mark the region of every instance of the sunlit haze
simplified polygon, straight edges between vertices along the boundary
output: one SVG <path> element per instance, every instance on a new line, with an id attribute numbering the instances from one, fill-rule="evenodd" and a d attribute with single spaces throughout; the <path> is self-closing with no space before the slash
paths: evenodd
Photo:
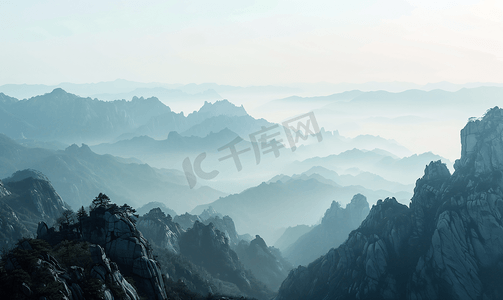
<path id="1" fill-rule="evenodd" d="M 347 82 L 352 83 L 401 81 L 419 84 L 446 81 L 456 83 L 479 82 L 503 82 L 503 4 L 499 1 L 421 1 L 417 0 L 355 1 L 279 1 L 275 0 L 239 1 L 42 1 L 0 1 L 0 64 L 3 70 L 0 74 L 0 84 L 57 84 L 61 82 L 87 83 L 113 80 L 120 78 L 141 82 L 194 83 L 212 82 L 223 84 L 247 86 L 258 85 L 326 82 L 333 83 Z"/>

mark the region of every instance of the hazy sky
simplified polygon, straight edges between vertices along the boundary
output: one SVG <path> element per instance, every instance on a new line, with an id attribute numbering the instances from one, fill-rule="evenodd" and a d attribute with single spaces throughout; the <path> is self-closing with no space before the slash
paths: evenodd
<path id="1" fill-rule="evenodd" d="M 62 82 L 84 83 L 114 80 L 118 78 L 144 82 L 191 83 L 215 82 L 221 84 L 244 85 L 281 84 L 296 82 L 342 82 L 361 83 L 369 81 L 406 81 L 422 84 L 430 82 L 447 81 L 456 83 L 477 82 L 503 82 L 503 1 L 373 0 L 333 1 L 264 0 L 164 1 L 109 1 L 18 0 L 14 1 L 0 1 L 0 84 L 15 83 L 32 83 L 55 84 Z"/>

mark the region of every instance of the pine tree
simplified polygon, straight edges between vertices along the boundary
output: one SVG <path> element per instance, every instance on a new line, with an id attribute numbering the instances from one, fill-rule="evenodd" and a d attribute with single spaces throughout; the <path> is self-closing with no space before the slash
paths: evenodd
<path id="1" fill-rule="evenodd" d="M 103 207 L 108 208 L 109 204 L 110 206 L 111 201 L 110 198 L 105 194 L 101 193 L 92 201 L 92 205 L 93 209 L 97 208 L 98 207 Z"/>
<path id="2" fill-rule="evenodd" d="M 82 207 L 78 209 L 77 214 L 77 218 L 80 223 L 85 217 L 89 217 L 88 216 L 87 212 L 83 206 L 80 206 Z"/>

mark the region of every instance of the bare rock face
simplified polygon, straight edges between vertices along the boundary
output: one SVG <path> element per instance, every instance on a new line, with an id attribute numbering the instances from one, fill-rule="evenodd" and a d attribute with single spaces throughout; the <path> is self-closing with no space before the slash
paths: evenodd
<path id="1" fill-rule="evenodd" d="M 228 240 L 231 247 L 235 247 L 239 242 L 240 238 L 236 230 L 235 225 L 232 219 L 227 215 L 222 217 L 217 214 L 203 220 L 202 223 L 207 225 L 211 223 L 212 224 L 225 235 Z"/>
<path id="2" fill-rule="evenodd" d="M 196 215 L 192 215 L 188 213 L 186 213 L 184 214 L 175 216 L 174 218 L 174 222 L 178 223 L 184 231 L 192 227 L 196 221 L 197 221 L 201 222 L 202 220 Z"/>
<path id="3" fill-rule="evenodd" d="M 153 258 L 152 251 L 147 241 L 137 229 L 135 224 L 128 214 L 117 209 L 99 207 L 92 211 L 89 218 L 83 221 L 83 238 L 87 241 L 101 246 L 106 254 L 112 261 L 116 263 L 124 275 L 133 277 L 135 283 L 141 294 L 147 295 L 149 299 L 166 299 L 164 284 L 159 267 Z"/>
<path id="4" fill-rule="evenodd" d="M 178 241 L 182 233 L 184 232 L 180 225 L 172 221 L 171 215 L 167 215 L 159 208 L 152 209 L 138 220 L 136 226 L 153 245 L 169 251 L 176 254 L 180 253 Z"/>
<path id="5" fill-rule="evenodd" d="M 456 162 L 455 168 L 464 167 L 470 167 L 476 174 L 485 173 L 497 170 L 503 170 L 503 142 L 502 138 L 503 132 L 503 110 L 496 107 L 489 110 L 482 120 L 470 121 L 461 132 L 462 151 L 460 160 Z"/>
<path id="6" fill-rule="evenodd" d="M 40 172 L 28 169 L 14 173 L 11 177 L 4 179 L 5 187 L 13 194 L 18 195 L 14 201 L 5 200 L 12 208 L 28 215 L 37 216 L 39 220 L 49 221 L 53 221 L 59 217 L 65 209 L 69 208 L 52 186 L 48 178 Z"/>
<path id="7" fill-rule="evenodd" d="M 206 225 L 198 221 L 196 221 L 191 229 L 181 236 L 179 243 L 180 245 L 181 254 L 188 258 L 193 263 L 204 268 L 213 276 L 221 280 L 235 284 L 243 294 L 259 299 L 270 299 L 272 295 L 271 291 L 264 286 L 261 282 L 257 280 L 253 274 L 244 268 L 236 253 L 230 247 L 228 238 L 211 223 Z"/>
<path id="8" fill-rule="evenodd" d="M 109 300 L 117 299 L 132 300 L 139 300 L 140 298 L 134 287 L 126 280 L 118 269 L 116 264 L 110 261 L 100 246 L 91 244 L 88 251 L 82 251 L 78 254 L 80 259 L 89 259 L 93 262 L 88 265 L 92 268 L 87 271 L 82 267 L 78 266 L 63 267 L 57 259 L 48 252 L 48 244 L 44 244 L 41 240 L 25 240 L 18 243 L 17 247 L 9 251 L 4 258 L 5 264 L 1 270 L 2 280 L 0 284 L 2 295 L 14 299 L 68 299 L 79 300 L 99 298 Z M 20 278 L 19 274 L 24 274 Z"/>
<path id="9" fill-rule="evenodd" d="M 95 278 L 99 279 L 103 282 L 111 282 L 111 284 L 117 287 L 121 290 L 123 295 L 123 299 L 128 300 L 138 300 L 140 299 L 135 289 L 129 282 L 125 280 L 118 268 L 117 264 L 110 262 L 105 253 L 103 249 L 98 245 L 91 245 L 90 247 L 91 255 L 92 259 L 95 264 L 91 270 L 91 276 Z M 105 291 L 105 294 L 112 294 Z"/>
<path id="10" fill-rule="evenodd" d="M 431 299 L 503 299 L 503 175 L 503 110 L 496 107 L 488 111 L 482 120 L 470 121 L 461 132 L 462 156 L 456 163 L 454 174 L 450 175 L 446 166 L 440 162 L 432 162 L 426 167 L 424 176 L 417 181 L 410 207 L 403 206 L 391 198 L 378 202 L 358 229 L 352 232 L 345 243 L 310 264 L 292 271 L 282 285 L 276 299 L 412 299 L 416 300 Z"/>
<path id="11" fill-rule="evenodd" d="M 54 189 L 46 176 L 39 172 L 34 170 L 23 170 L 15 173 L 10 177 L 0 182 L 0 246 L 7 249 L 13 247 L 16 241 L 22 237 L 32 237 L 37 230 L 37 226 L 38 222 L 43 221 L 51 224 L 55 222 L 65 209 L 69 208 Z"/>
<path id="12" fill-rule="evenodd" d="M 2 181 L 0 179 L 0 198 L 7 196 L 11 194 L 5 187 Z"/>

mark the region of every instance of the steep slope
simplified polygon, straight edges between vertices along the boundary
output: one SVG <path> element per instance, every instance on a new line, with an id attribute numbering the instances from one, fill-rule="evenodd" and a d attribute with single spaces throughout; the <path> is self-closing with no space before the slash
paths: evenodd
<path id="1" fill-rule="evenodd" d="M 227 239 L 231 247 L 235 247 L 238 243 L 240 241 L 240 237 L 237 232 L 235 226 L 234 221 L 228 216 L 223 216 L 219 213 L 217 213 L 211 206 L 198 216 L 187 213 L 175 217 L 174 220 L 183 230 L 187 230 L 193 227 L 196 222 L 200 222 L 206 225 L 212 224 L 215 228 L 219 230 Z"/>
<path id="2" fill-rule="evenodd" d="M 228 240 L 223 233 L 216 229 L 213 224 L 205 225 L 197 220 L 193 227 L 183 234 L 179 242 L 181 253 L 195 264 L 205 268 L 211 274 L 217 278 L 235 284 L 244 294 L 261 299 L 269 299 L 272 295 L 271 291 L 269 290 L 249 272 L 244 268 L 236 253 L 230 247 Z"/>
<path id="3" fill-rule="evenodd" d="M 179 254 L 180 252 L 178 242 L 180 237 L 184 231 L 178 224 L 173 222 L 171 216 L 166 214 L 159 208 L 153 208 L 138 220 L 136 225 L 138 230 L 142 232 L 147 240 L 155 247 L 166 249 L 171 252 Z"/>
<path id="4" fill-rule="evenodd" d="M 293 267 L 288 261 L 283 258 L 279 250 L 273 247 L 268 247 L 264 240 L 258 235 L 250 242 L 242 241 L 238 244 L 235 250 L 239 258 L 242 262 L 246 269 L 250 269 L 256 278 L 265 283 L 268 288 L 274 291 L 278 289 L 283 280 L 287 277 L 288 273 Z"/>
<path id="5" fill-rule="evenodd" d="M 290 273 L 282 285 L 276 299 L 324 299 L 328 298 L 347 299 L 501 299 L 503 292 L 501 281 L 503 270 L 501 259 L 503 255 L 503 181 L 501 176 L 503 169 L 503 110 L 496 107 L 487 112 L 481 120 L 470 121 L 461 132 L 462 154 L 455 164 L 455 172 L 451 176 L 445 165 L 438 161 L 430 163 L 426 168 L 423 177 L 417 181 L 410 207 L 399 204 L 393 198 L 378 202 L 358 229 L 352 232 L 347 241 L 338 248 L 332 250 L 306 267 L 300 267 Z M 328 283 L 321 285 L 316 282 Z"/>
<path id="6" fill-rule="evenodd" d="M 56 219 L 61 216 L 62 212 L 69 207 L 61 198 L 55 190 L 48 179 L 42 173 L 32 170 L 23 170 L 15 173 L 10 177 L 4 180 L 5 184 L 0 181 L 0 238 L 0 247 L 11 248 L 21 237 L 33 237 L 37 231 L 38 222 L 43 221 L 51 224 L 55 223 Z"/>
<path id="7" fill-rule="evenodd" d="M 347 239 L 348 235 L 352 230 L 356 229 L 369 213 L 369 205 L 365 196 L 358 194 L 352 197 L 352 201 L 344 208 L 337 202 L 334 201 L 326 212 L 320 224 L 316 226 L 310 231 L 302 236 L 285 250 L 283 251 L 285 258 L 289 260 L 295 266 L 308 264 L 325 253 L 332 248 L 338 246 Z"/>
<path id="8" fill-rule="evenodd" d="M 116 263 L 118 267 L 124 275 L 132 277 L 138 290 L 150 299 L 166 299 L 166 292 L 163 279 L 158 265 L 153 256 L 151 247 L 136 226 L 134 220 L 125 209 L 116 205 L 103 203 L 92 208 L 88 217 L 84 217 L 80 220 L 81 226 L 82 240 L 101 247 L 109 258 Z"/>
<path id="9" fill-rule="evenodd" d="M 19 242 L 17 247 L 2 257 L 2 263 L 0 267 L 0 291 L 4 297 L 11 299 L 112 299 L 139 300 L 140 296 L 134 286 L 125 279 L 115 263 L 110 261 L 100 246 L 88 244 L 84 242 L 69 243 L 61 244 L 53 248 L 43 240 L 35 239 L 27 239 Z"/>

